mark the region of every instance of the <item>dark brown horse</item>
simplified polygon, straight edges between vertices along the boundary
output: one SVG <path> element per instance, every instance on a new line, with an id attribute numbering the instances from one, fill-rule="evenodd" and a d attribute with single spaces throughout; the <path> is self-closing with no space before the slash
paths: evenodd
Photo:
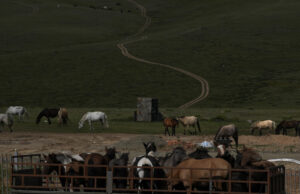
<path id="1" fill-rule="evenodd" d="M 51 122 L 50 118 L 54 118 L 58 116 L 58 113 L 60 109 L 58 108 L 49 108 L 51 109 L 46 108 L 42 110 L 39 114 L 36 119 L 36 124 L 39 124 L 42 117 L 46 117 L 48 121 L 49 126 L 51 123 Z"/>
<path id="2" fill-rule="evenodd" d="M 275 132 L 276 134 L 280 134 L 280 131 L 283 130 L 283 135 L 287 135 L 287 129 L 289 129 L 294 128 L 295 130 L 295 134 L 296 136 L 300 136 L 300 121 L 294 120 L 292 120 L 288 121 L 284 120 L 280 122 L 276 128 Z"/>
<path id="3" fill-rule="evenodd" d="M 116 151 L 115 148 L 109 148 L 109 149 L 105 147 L 106 154 L 104 156 L 100 154 L 96 153 L 92 153 L 87 155 L 85 158 L 85 165 L 103 165 L 103 168 L 102 166 L 92 167 L 85 167 L 84 174 L 86 176 L 95 176 L 106 177 L 106 175 L 107 167 L 110 161 L 115 158 Z M 96 182 L 94 178 L 88 178 L 90 179 L 86 179 L 86 186 L 90 188 L 100 188 L 104 189 L 106 185 L 106 178 L 101 178 L 103 179 L 98 178 L 97 177 Z M 87 190 L 90 191 L 92 190 Z"/>
<path id="4" fill-rule="evenodd" d="M 172 136 L 175 136 L 175 131 L 176 125 L 177 127 L 179 123 L 177 119 L 173 118 L 166 118 L 163 120 L 163 124 L 165 128 L 165 136 L 167 132 L 170 137 L 169 129 L 167 128 L 171 127 L 172 129 Z"/>

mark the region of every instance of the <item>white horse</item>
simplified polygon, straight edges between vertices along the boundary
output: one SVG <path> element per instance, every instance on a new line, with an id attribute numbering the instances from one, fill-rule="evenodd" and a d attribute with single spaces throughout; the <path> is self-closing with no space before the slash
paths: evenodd
<path id="1" fill-rule="evenodd" d="M 0 125 L 1 129 L 0 127 L 0 132 L 2 132 L 2 127 L 3 129 L 5 124 L 6 125 L 9 127 L 11 133 L 13 131 L 12 128 L 13 123 L 13 119 L 12 115 L 8 114 L 5 114 L 1 113 L 0 116 Z"/>
<path id="2" fill-rule="evenodd" d="M 92 126 L 92 122 L 99 121 L 107 128 L 109 127 L 107 119 L 107 115 L 105 113 L 101 112 L 88 112 L 86 113 L 85 113 L 82 117 L 79 122 L 79 128 L 80 130 L 83 126 L 85 121 L 88 121 L 90 128 L 90 130 L 95 129 Z"/>
<path id="3" fill-rule="evenodd" d="M 199 132 L 200 134 L 201 130 L 198 118 L 195 116 L 181 116 L 183 117 L 178 117 L 177 119 L 184 127 L 184 134 L 186 134 L 186 127 L 189 128 L 191 126 L 193 126 L 195 131 L 194 130 L 195 135 L 197 134 L 196 131 L 196 124 Z"/>
<path id="4" fill-rule="evenodd" d="M 26 109 L 27 108 L 25 108 L 22 106 L 12 106 L 8 107 L 8 108 L 6 112 L 8 114 L 14 115 L 18 115 L 20 121 L 22 119 L 23 121 L 25 114 L 28 118 L 28 113 Z"/>

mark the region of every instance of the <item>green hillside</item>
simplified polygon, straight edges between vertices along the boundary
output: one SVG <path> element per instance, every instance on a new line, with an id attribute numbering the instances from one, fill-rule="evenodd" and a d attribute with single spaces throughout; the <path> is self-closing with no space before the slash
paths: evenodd
<path id="1" fill-rule="evenodd" d="M 125 58 L 115 44 L 136 32 L 145 22 L 136 6 L 124 0 L 13 0 L 1 0 L 0 7 L 0 106 L 17 105 L 25 105 L 35 107 L 62 105 L 68 107 L 134 107 L 138 96 L 158 97 L 162 107 L 177 107 L 198 96 L 201 90 L 199 83 L 191 78 L 165 68 L 141 63 Z M 210 94 L 207 99 L 195 105 L 195 107 L 296 108 L 300 106 L 300 75 L 300 19 L 300 2 L 296 0 L 254 0 L 250 1 L 228 0 L 190 0 L 185 2 L 178 0 L 138 0 L 144 6 L 152 20 L 150 27 L 144 33 L 148 39 L 127 45 L 129 52 L 139 57 L 179 67 L 204 77 L 210 83 Z M 105 5 L 109 9 L 102 9 Z"/>

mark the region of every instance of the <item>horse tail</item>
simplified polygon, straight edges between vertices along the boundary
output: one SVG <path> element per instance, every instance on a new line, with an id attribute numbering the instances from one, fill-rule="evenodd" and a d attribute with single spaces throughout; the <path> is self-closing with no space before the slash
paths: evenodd
<path id="1" fill-rule="evenodd" d="M 272 130 L 275 130 L 276 126 L 276 124 L 273 120 L 272 122 Z"/>
<path id="2" fill-rule="evenodd" d="M 108 119 L 107 115 L 105 113 L 104 116 L 104 121 L 107 128 L 109 128 Z"/>
<path id="3" fill-rule="evenodd" d="M 26 108 L 24 108 L 24 114 L 25 114 L 27 118 L 29 118 L 29 114 Z"/>
<path id="4" fill-rule="evenodd" d="M 199 123 L 199 119 L 197 117 L 197 125 L 199 133 L 201 132 L 200 124 Z"/>

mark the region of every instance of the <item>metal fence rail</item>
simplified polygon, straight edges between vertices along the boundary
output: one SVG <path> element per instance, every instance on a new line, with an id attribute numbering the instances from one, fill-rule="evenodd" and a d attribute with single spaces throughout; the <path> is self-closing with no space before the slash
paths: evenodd
<path id="1" fill-rule="evenodd" d="M 6 155 L 1 155 L 1 193 L 59 193 L 67 191 L 89 192 L 93 190 L 98 192 L 113 193 L 144 192 L 142 191 L 155 192 L 179 193 L 177 192 L 194 193 L 253 193 L 251 189 L 253 185 L 262 185 L 265 191 L 260 193 L 276 194 L 291 193 L 299 193 L 299 171 L 295 174 L 285 170 L 284 166 L 279 166 L 271 168 L 267 170 L 239 169 L 230 169 L 228 179 L 195 179 L 191 178 L 185 181 L 191 181 L 200 182 L 207 185 L 204 190 L 185 190 L 185 188 L 174 190 L 170 187 L 171 183 L 178 182 L 179 178 L 169 178 L 165 177 L 155 178 L 154 177 L 141 179 L 133 175 L 134 170 L 141 167 L 127 166 L 110 167 L 102 165 L 97 165 L 71 164 L 66 165 L 58 164 L 50 164 L 41 162 L 40 155 L 33 155 L 23 156 L 21 160 L 16 161 L 13 157 Z M 85 171 L 89 168 L 104 168 L 106 173 L 105 176 L 88 176 Z M 61 169 L 76 168 L 83 168 L 83 173 L 68 175 L 61 173 Z M 128 169 L 128 176 L 124 177 L 114 176 L 114 171 L 121 168 Z M 144 189 L 136 186 L 137 181 L 148 181 L 150 184 L 150 188 Z M 235 184 L 246 186 L 249 189 L 245 192 L 232 191 Z M 168 186 L 162 189 L 155 188 L 153 183 L 159 181 L 164 181 L 168 183 Z M 116 188 L 115 183 L 116 180 L 126 180 L 126 188 Z M 219 183 L 226 185 L 225 190 L 221 191 L 216 191 L 213 187 L 214 183 Z M 58 173 L 54 174 L 45 173 L 45 168 L 54 167 L 58 168 Z M 236 172 L 248 174 L 245 179 L 237 179 L 233 177 Z M 83 182 L 87 180 L 93 181 L 94 185 L 90 187 L 83 187 Z M 142 167 L 150 170 L 150 175 L 154 173 L 155 169 L 166 169 L 161 167 Z M 222 169 L 198 169 L 185 168 L 191 171 L 204 170 L 211 172 Z M 259 180 L 253 180 L 253 176 L 258 175 L 260 172 L 265 179 Z M 106 183 L 100 187 L 96 186 L 98 180 Z M 175 168 L 168 168 L 172 171 Z M 61 183 L 65 180 L 65 184 Z"/>
<path id="2" fill-rule="evenodd" d="M 299 194 L 300 192 L 300 170 L 288 169 L 287 169 L 285 174 L 286 190 L 286 194 Z"/>

